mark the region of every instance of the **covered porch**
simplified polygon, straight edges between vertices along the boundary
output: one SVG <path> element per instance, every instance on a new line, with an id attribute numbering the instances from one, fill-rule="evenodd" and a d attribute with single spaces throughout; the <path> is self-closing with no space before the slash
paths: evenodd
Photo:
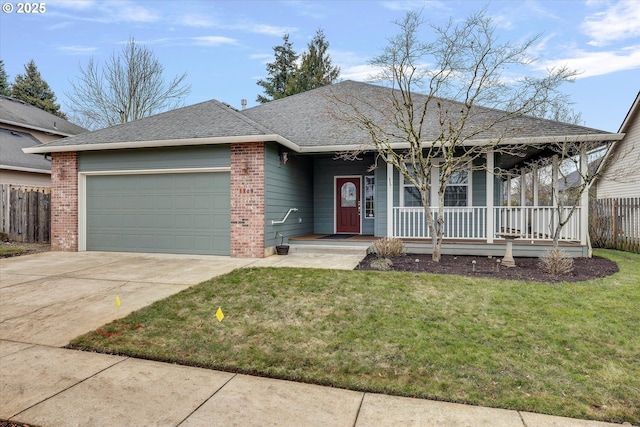
<path id="1" fill-rule="evenodd" d="M 462 255 L 504 257 L 506 246 L 506 239 L 496 238 L 492 243 L 479 239 L 464 239 L 444 238 L 442 246 L 442 253 L 449 255 Z M 355 246 L 370 247 L 374 240 L 381 238 L 373 235 L 344 235 L 340 236 L 323 234 L 309 234 L 290 238 L 289 243 L 293 246 L 300 246 L 351 247 Z M 550 240 L 534 240 L 516 239 L 513 244 L 513 256 L 518 257 L 538 257 L 553 244 Z M 431 241 L 423 238 L 401 238 L 406 248 L 408 253 L 431 254 Z M 586 257 L 585 248 L 577 242 L 565 241 L 560 241 L 559 245 L 570 255 L 574 257 Z"/>

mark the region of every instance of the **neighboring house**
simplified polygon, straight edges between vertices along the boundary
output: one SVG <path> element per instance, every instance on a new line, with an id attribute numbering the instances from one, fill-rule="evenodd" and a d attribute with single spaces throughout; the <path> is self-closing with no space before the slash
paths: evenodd
<path id="1" fill-rule="evenodd" d="M 37 146 L 41 144 L 35 137 L 28 133 L 5 129 L 0 128 L 0 184 L 8 184 L 24 186 L 45 187 L 51 187 L 51 163 L 49 158 L 41 155 L 25 154 L 21 149 Z"/>
<path id="2" fill-rule="evenodd" d="M 613 198 L 625 198 L 640 197 L 640 92 L 638 92 L 634 102 L 626 116 L 618 132 L 620 134 L 624 134 L 624 138 L 614 144 L 603 162 L 600 174 L 596 181 L 596 195 L 598 199 Z"/>
<path id="3" fill-rule="evenodd" d="M 7 184 L 44 187 L 49 187 L 51 183 L 50 160 L 42 156 L 24 153 L 21 149 L 33 146 L 86 132 L 84 128 L 73 124 L 52 114 L 19 100 L 4 96 L 0 96 L 0 184 Z"/>
<path id="4" fill-rule="evenodd" d="M 214 254 L 241 257 L 262 257 L 272 254 L 274 246 L 280 243 L 279 233 L 299 243 L 341 244 L 340 240 L 317 238 L 337 234 L 362 236 L 360 241 L 389 235 L 402 238 L 411 251 L 430 251 L 423 210 L 416 202 L 413 190 L 394 169 L 371 153 L 364 153 L 359 161 L 337 160 L 336 153 L 368 145 L 370 135 L 342 118 L 328 95 L 353 96 L 379 103 L 389 98 L 389 88 L 350 81 L 346 81 L 240 111 L 214 100 L 35 147 L 24 151 L 52 155 L 52 246 L 54 250 L 77 251 L 90 250 Z M 502 206 L 502 180 L 493 173 L 495 168 L 518 170 L 525 161 L 545 154 L 540 147 L 554 141 L 612 141 L 622 136 L 593 129 L 533 118 L 518 118 L 518 136 L 503 142 L 522 146 L 521 156 L 487 154 L 488 171 L 472 171 L 459 179 L 452 206 L 445 209 L 447 228 L 443 253 L 503 255 L 505 246 L 499 232 L 518 228 L 509 218 L 553 218 L 552 208 Z M 587 255 L 585 208 L 561 237 L 575 256 Z M 548 223 L 543 230 L 521 227 L 527 245 L 516 245 L 515 255 L 539 255 L 543 244 L 549 244 Z"/>

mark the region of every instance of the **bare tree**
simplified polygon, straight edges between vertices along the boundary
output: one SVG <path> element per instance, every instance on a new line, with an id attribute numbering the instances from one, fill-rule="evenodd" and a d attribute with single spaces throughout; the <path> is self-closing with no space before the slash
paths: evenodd
<path id="1" fill-rule="evenodd" d="M 114 52 L 102 68 L 92 58 L 85 69 L 80 66 L 80 78 L 75 82 L 71 81 L 72 92 L 67 94 L 70 110 L 83 124 L 92 129 L 102 128 L 135 120 L 178 107 L 190 91 L 190 86 L 185 83 L 186 73 L 176 76 L 167 82 L 164 76 L 164 68 L 152 51 L 142 45 L 137 44 L 132 37 L 119 53 Z"/>
<path id="2" fill-rule="evenodd" d="M 382 54 L 370 62 L 381 70 L 375 80 L 387 83 L 391 88 L 388 99 L 371 101 L 363 99 L 334 96 L 339 112 L 347 115 L 352 122 L 369 133 L 371 141 L 361 147 L 361 151 L 373 151 L 390 164 L 419 192 L 421 204 L 424 208 L 432 243 L 432 259 L 439 262 L 445 229 L 444 218 L 445 198 L 451 181 L 462 179 L 475 168 L 484 168 L 483 157 L 490 151 L 507 149 L 501 142 L 519 130 L 513 124 L 518 117 L 532 113 L 559 96 L 558 87 L 576 74 L 565 68 L 551 70 L 542 78 L 527 77 L 509 80 L 506 73 L 514 73 L 531 64 L 532 60 L 527 54 L 537 37 L 518 44 L 499 43 L 491 20 L 482 9 L 457 25 L 450 22 L 446 27 L 431 26 L 435 36 L 432 42 L 422 42 L 419 37 L 423 22 L 418 12 L 410 12 L 398 23 L 400 33 L 391 39 Z M 437 193 L 437 205 L 431 204 L 432 174 L 437 174 L 434 180 Z M 356 157 L 357 153 L 340 153 L 343 159 Z M 485 143 L 473 143 L 480 139 Z"/>

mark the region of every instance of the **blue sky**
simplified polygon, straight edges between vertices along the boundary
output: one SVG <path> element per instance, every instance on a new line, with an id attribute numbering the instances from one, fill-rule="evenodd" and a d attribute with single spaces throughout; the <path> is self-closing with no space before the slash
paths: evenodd
<path id="1" fill-rule="evenodd" d="M 79 76 L 78 66 L 86 66 L 91 56 L 101 64 L 131 36 L 152 50 L 164 66 L 168 77 L 186 72 L 192 89 L 185 101 L 185 106 L 214 98 L 238 108 L 243 97 L 251 107 L 261 90 L 255 81 L 266 76 L 265 64 L 273 59 L 273 47 L 282 43 L 282 35 L 288 33 L 296 51 L 302 52 L 318 28 L 324 29 L 333 61 L 341 70 L 340 78 L 365 81 L 372 71 L 367 62 L 381 51 L 389 37 L 398 32 L 393 22 L 402 18 L 408 10 L 422 9 L 424 18 L 441 25 L 450 18 L 463 19 L 486 5 L 488 14 L 493 18 L 501 41 L 520 41 L 539 33 L 543 34 L 531 53 L 540 56 L 530 73 L 537 74 L 552 66 L 566 65 L 582 72 L 577 80 L 562 88 L 570 95 L 587 126 L 610 131 L 617 131 L 640 88 L 640 0 L 607 1 L 603 0 L 573 1 L 534 0 L 526 1 L 449 1 L 445 0 L 365 1 L 352 0 L 332 1 L 139 1 L 45 0 L 46 12 L 39 14 L 16 14 L 17 3 L 0 0 L 1 4 L 12 3 L 12 13 L 0 13 L 0 56 L 11 81 L 24 71 L 24 64 L 33 59 L 65 110 L 70 82 Z"/>

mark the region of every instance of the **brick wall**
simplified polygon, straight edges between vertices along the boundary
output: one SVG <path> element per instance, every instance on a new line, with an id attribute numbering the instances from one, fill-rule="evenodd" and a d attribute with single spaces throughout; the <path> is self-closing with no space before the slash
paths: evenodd
<path id="1" fill-rule="evenodd" d="M 62 251 L 73 252 L 78 251 L 78 159 L 77 152 L 65 152 L 61 153 L 52 153 L 51 172 L 51 250 L 56 251 Z"/>
<path id="2" fill-rule="evenodd" d="M 231 174 L 230 178 L 231 210 L 231 257 L 264 257 L 265 237 L 264 233 L 265 161 L 265 142 L 231 144 Z"/>

